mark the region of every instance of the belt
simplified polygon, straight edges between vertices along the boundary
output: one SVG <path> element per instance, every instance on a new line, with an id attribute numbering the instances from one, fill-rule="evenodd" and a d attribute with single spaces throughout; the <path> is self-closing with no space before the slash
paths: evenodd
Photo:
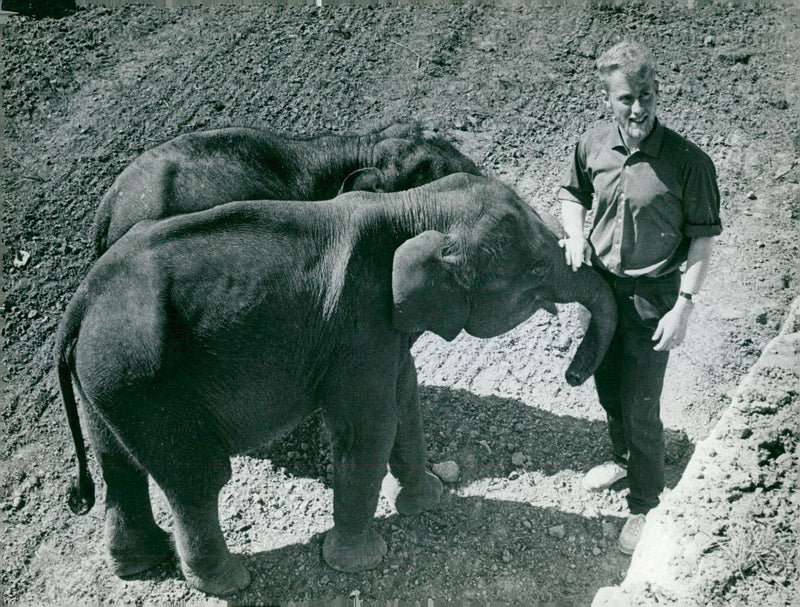
<path id="1" fill-rule="evenodd" d="M 655 277 L 645 276 L 638 276 L 634 277 L 628 276 L 621 276 L 608 271 L 595 265 L 595 268 L 612 288 L 625 287 L 632 287 L 638 284 L 657 285 L 666 285 L 670 284 L 674 281 L 680 282 L 680 270 L 675 270 L 662 276 Z"/>

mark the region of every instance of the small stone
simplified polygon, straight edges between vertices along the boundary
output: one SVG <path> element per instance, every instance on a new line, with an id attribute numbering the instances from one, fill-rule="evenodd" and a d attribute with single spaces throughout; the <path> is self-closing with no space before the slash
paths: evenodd
<path id="1" fill-rule="evenodd" d="M 30 258 L 30 253 L 23 250 L 20 250 L 15 257 L 13 261 L 13 265 L 17 268 L 21 268 L 25 266 L 29 262 Z"/>
<path id="2" fill-rule="evenodd" d="M 715 46 L 715 40 L 714 36 L 709 35 L 704 38 L 703 45 L 706 46 Z"/>
<path id="3" fill-rule="evenodd" d="M 524 527 L 529 530 L 532 529 L 532 524 L 527 520 L 523 520 L 522 523 L 523 527 Z"/>
<path id="4" fill-rule="evenodd" d="M 432 469 L 433 473 L 437 475 L 444 483 L 453 483 L 457 481 L 459 477 L 459 468 L 456 462 L 450 460 L 444 462 L 433 464 Z"/>
<path id="5" fill-rule="evenodd" d="M 502 560 L 506 563 L 509 563 L 512 559 L 513 558 L 510 552 L 506 549 L 507 550 L 503 550 L 502 556 Z"/>
<path id="6" fill-rule="evenodd" d="M 18 495 L 13 498 L 13 499 L 11 504 L 13 509 L 17 510 L 21 509 L 24 504 L 24 500 L 22 496 Z"/>
<path id="7" fill-rule="evenodd" d="M 749 191 L 746 195 L 747 198 L 751 200 L 753 200 L 757 199 L 757 196 L 754 191 Z"/>
<path id="8" fill-rule="evenodd" d="M 555 348 L 560 351 L 568 351 L 572 344 L 572 338 L 569 336 L 563 336 L 557 339 L 554 345 Z"/>
<path id="9" fill-rule="evenodd" d="M 29 319 L 32 319 L 36 317 L 38 314 L 37 310 L 33 309 L 32 310 L 31 309 L 27 315 L 28 320 Z"/>
<path id="10" fill-rule="evenodd" d="M 526 460 L 525 454 L 521 452 L 515 452 L 512 456 L 511 461 L 514 466 L 523 466 Z"/>
<path id="11" fill-rule="evenodd" d="M 326 575 L 321 578 L 320 580 L 320 584 L 324 585 L 329 583 L 330 582 L 330 578 Z"/>
<path id="12" fill-rule="evenodd" d="M 566 529 L 564 525 L 557 525 L 549 528 L 548 533 L 549 535 L 558 539 L 563 539 L 566 535 Z"/>
<path id="13" fill-rule="evenodd" d="M 596 546 L 592 548 L 592 553 L 594 556 L 598 556 L 603 552 Z"/>

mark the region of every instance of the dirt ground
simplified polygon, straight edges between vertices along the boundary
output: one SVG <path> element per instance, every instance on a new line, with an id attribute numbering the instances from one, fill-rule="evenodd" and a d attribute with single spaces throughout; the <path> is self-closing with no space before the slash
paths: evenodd
<path id="1" fill-rule="evenodd" d="M 188 130 L 235 125 L 264 127 L 297 134 L 361 132 L 409 117 L 447 137 L 486 171 L 506 181 L 541 212 L 556 212 L 555 188 L 576 137 L 591 123 L 608 118 L 596 89 L 592 63 L 597 51 L 626 36 L 651 45 L 661 71 L 660 119 L 704 148 L 717 164 L 724 228 L 685 343 L 672 355 L 662 406 L 667 435 L 668 486 L 675 487 L 698 442 L 708 436 L 744 376 L 776 333 L 798 288 L 798 221 L 800 217 L 799 8 L 792 2 L 608 1 L 532 2 L 529 6 L 437 3 L 339 7 L 279 6 L 161 8 L 138 6 L 59 11 L 56 16 L 12 17 L 2 35 L 3 146 L 4 338 L 0 510 L 3 519 L 2 600 L 9 604 L 163 604 L 206 600 L 186 585 L 174 563 L 161 566 L 136 581 L 115 579 L 104 562 L 101 498 L 87 517 L 75 517 L 66 509 L 65 488 L 74 471 L 74 453 L 57 392 L 50 354 L 60 314 L 92 261 L 89 230 L 95 206 L 118 173 L 143 150 Z M 579 340 L 578 307 L 567 305 L 556 318 L 541 312 L 505 336 L 485 341 L 462 335 L 450 343 L 426 334 L 415 347 L 430 462 L 456 461 L 461 473 L 434 511 L 420 517 L 399 517 L 382 499 L 374 527 L 388 540 L 389 552 L 378 570 L 348 575 L 327 568 L 321 558 L 322 538 L 333 522 L 326 441 L 314 417 L 277 444 L 234 460 L 234 475 L 221 496 L 222 527 L 232 551 L 243 554 L 254 582 L 234 601 L 257 605 L 357 596 L 366 601 L 401 599 L 525 605 L 588 605 L 599 588 L 620 583 L 631 561 L 617 550 L 616 537 L 625 516 L 625 488 L 588 495 L 579 488 L 581 475 L 608 454 L 605 424 L 591 384 L 570 389 L 562 374 Z M 714 604 L 786 605 L 798 563 L 788 558 L 779 577 L 752 567 L 715 590 Z M 762 519 L 796 542 L 795 510 L 765 507 Z M 765 503 L 784 503 L 780 482 L 763 488 Z M 171 519 L 162 496 L 154 489 L 158 520 L 168 529 Z M 798 430 L 781 447 L 796 450 Z"/>

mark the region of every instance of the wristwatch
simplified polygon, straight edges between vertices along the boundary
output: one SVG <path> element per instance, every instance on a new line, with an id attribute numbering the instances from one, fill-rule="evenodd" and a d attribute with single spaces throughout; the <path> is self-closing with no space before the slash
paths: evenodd
<path id="1" fill-rule="evenodd" d="M 679 292 L 679 297 L 682 297 L 691 302 L 694 294 L 682 291 Z"/>

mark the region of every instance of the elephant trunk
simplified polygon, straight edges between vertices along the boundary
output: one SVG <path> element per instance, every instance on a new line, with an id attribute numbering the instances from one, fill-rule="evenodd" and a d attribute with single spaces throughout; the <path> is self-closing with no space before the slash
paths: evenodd
<path id="1" fill-rule="evenodd" d="M 565 285 L 563 289 L 556 289 L 556 303 L 578 302 L 591 313 L 591 321 L 571 363 L 565 374 L 566 381 L 572 386 L 578 386 L 591 376 L 599 365 L 615 333 L 617 317 L 616 303 L 611 289 L 602 277 L 592 268 L 584 265 L 577 272 L 573 272 L 566 264 L 562 264 L 558 272 L 563 272 L 567 276 L 559 277 L 553 284 Z"/>

